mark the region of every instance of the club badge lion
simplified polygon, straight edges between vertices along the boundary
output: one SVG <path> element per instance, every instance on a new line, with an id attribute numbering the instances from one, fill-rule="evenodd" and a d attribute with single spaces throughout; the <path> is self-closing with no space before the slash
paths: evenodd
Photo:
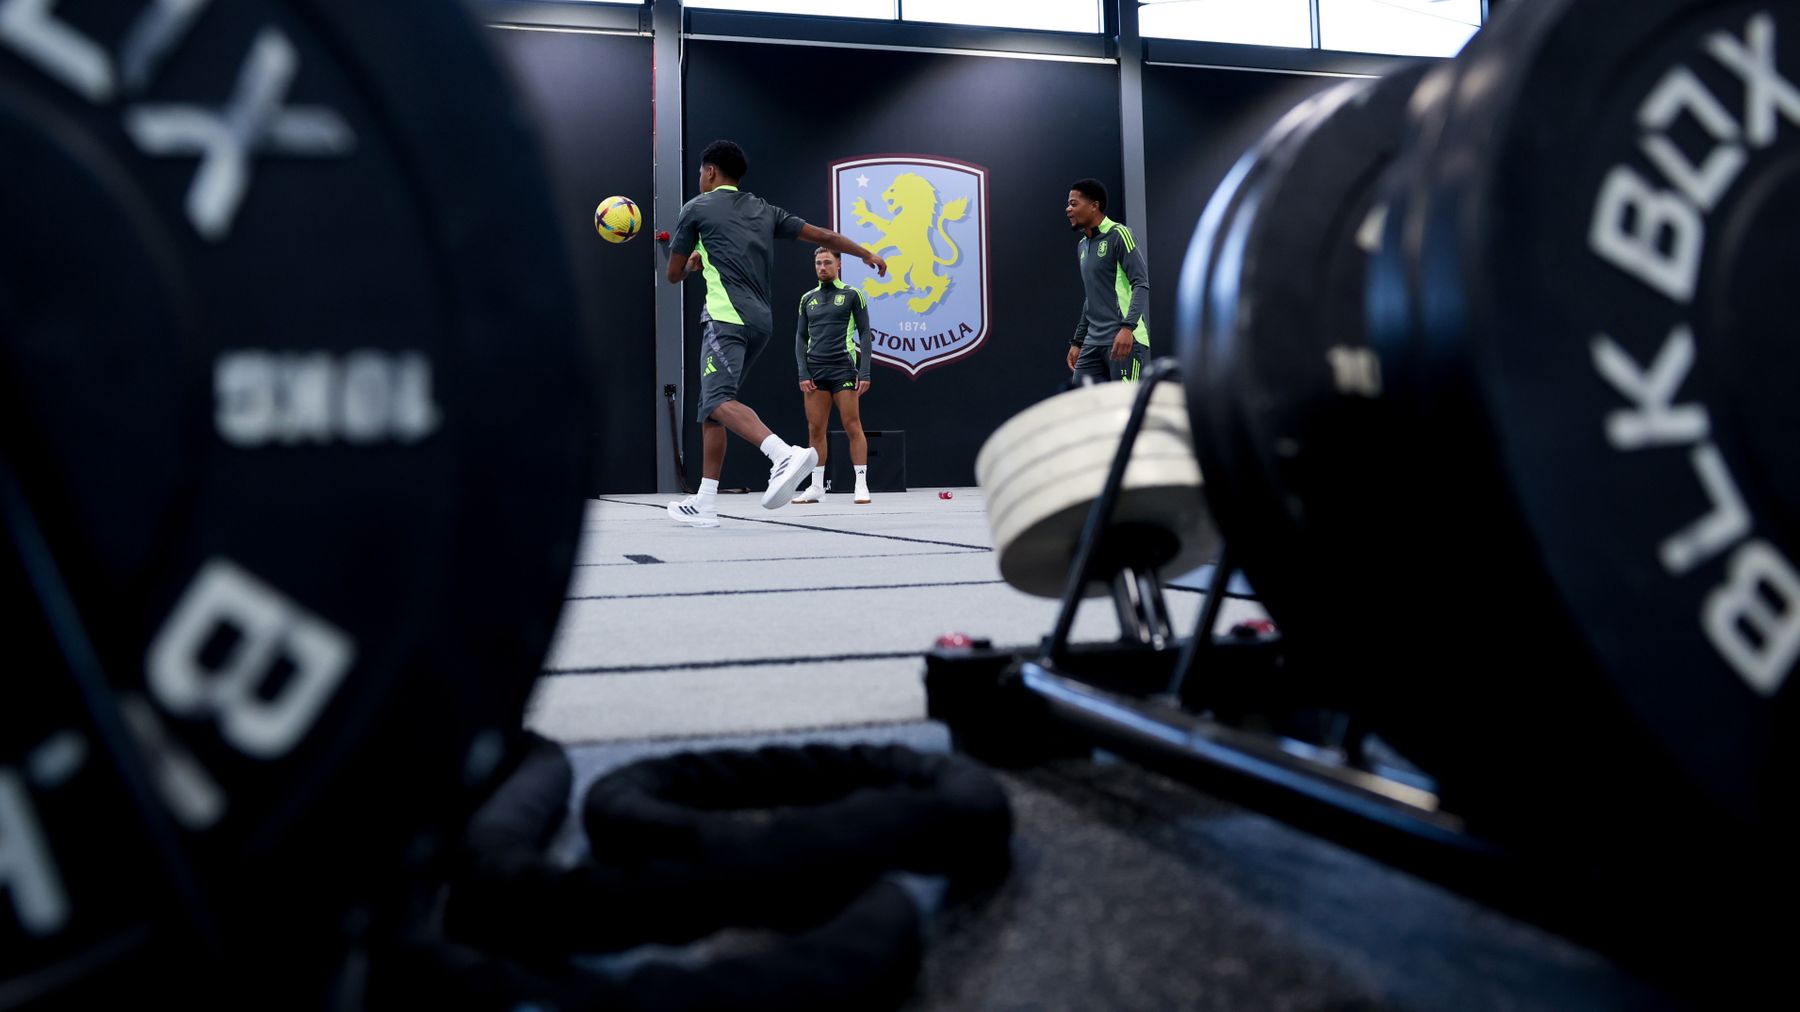
<path id="1" fill-rule="evenodd" d="M 932 183 L 917 173 L 904 172 L 881 194 L 890 218 L 870 211 L 866 200 L 858 196 L 851 208 L 858 225 L 873 225 L 883 232 L 878 238 L 862 245 L 887 259 L 889 271 L 886 279 L 870 278 L 863 282 L 864 291 L 872 299 L 910 293 L 907 304 L 915 313 L 923 313 L 942 301 L 952 282 L 937 268 L 954 266 L 960 258 L 960 251 L 945 224 L 962 221 L 968 212 L 968 199 L 956 199 L 939 209 L 939 195 Z M 932 238 L 933 227 L 949 253 L 948 259 L 938 256 Z"/>

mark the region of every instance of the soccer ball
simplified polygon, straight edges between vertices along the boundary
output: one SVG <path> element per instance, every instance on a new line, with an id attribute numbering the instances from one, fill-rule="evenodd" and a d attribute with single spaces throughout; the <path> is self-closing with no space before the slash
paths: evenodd
<path id="1" fill-rule="evenodd" d="M 622 196 L 612 196 L 601 201 L 595 210 L 594 221 L 596 230 L 601 237 L 611 243 L 620 243 L 628 240 L 637 234 L 642 224 L 642 213 L 638 205 L 630 199 Z"/>

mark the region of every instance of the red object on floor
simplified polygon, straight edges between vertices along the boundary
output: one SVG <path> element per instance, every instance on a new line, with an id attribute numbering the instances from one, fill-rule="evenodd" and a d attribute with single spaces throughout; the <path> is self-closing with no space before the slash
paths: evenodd
<path id="1" fill-rule="evenodd" d="M 941 648 L 948 648 L 967 649 L 973 646 L 973 639 L 967 634 L 958 632 L 940 635 L 936 641 L 936 645 Z"/>
<path id="2" fill-rule="evenodd" d="M 938 494 L 939 499 L 948 500 L 953 498 L 952 494 L 948 491 L 940 491 Z"/>
<path id="3" fill-rule="evenodd" d="M 1274 636 L 1279 632 L 1274 622 L 1268 619 L 1253 619 L 1237 623 L 1229 630 L 1232 636 L 1240 638 L 1253 638 Z"/>
<path id="4" fill-rule="evenodd" d="M 665 242 L 669 241 L 671 237 L 670 232 L 663 230 L 656 233 L 656 239 L 660 242 Z"/>

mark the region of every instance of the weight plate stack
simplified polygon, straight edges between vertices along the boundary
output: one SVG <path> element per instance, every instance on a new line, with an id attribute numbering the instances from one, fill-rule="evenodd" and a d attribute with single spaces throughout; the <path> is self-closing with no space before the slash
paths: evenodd
<path id="1" fill-rule="evenodd" d="M 988 495 L 987 514 L 1002 577 L 1015 588 L 1040 597 L 1059 598 L 1065 591 L 1077 543 L 1092 506 L 1102 492 L 1139 388 L 1134 384 L 1104 382 L 1068 391 L 1046 400 L 1009 419 L 984 442 L 976 461 L 977 483 Z M 1123 479 L 1104 556 L 1105 562 L 1175 575 L 1196 569 L 1216 552 L 1217 540 L 1201 494 L 1202 478 L 1196 462 L 1181 388 L 1166 384 L 1155 389 Z M 1107 569 L 1083 591 L 1086 596 L 1102 596 L 1114 569 Z"/>

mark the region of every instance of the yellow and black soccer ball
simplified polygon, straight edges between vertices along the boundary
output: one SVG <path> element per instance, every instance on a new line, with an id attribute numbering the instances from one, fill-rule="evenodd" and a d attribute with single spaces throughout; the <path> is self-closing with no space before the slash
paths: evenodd
<path id="1" fill-rule="evenodd" d="M 599 203 L 595 209 L 594 222 L 596 230 L 601 237 L 612 243 L 622 243 L 636 235 L 642 226 L 643 218 L 641 210 L 637 203 L 624 196 L 610 196 Z"/>

